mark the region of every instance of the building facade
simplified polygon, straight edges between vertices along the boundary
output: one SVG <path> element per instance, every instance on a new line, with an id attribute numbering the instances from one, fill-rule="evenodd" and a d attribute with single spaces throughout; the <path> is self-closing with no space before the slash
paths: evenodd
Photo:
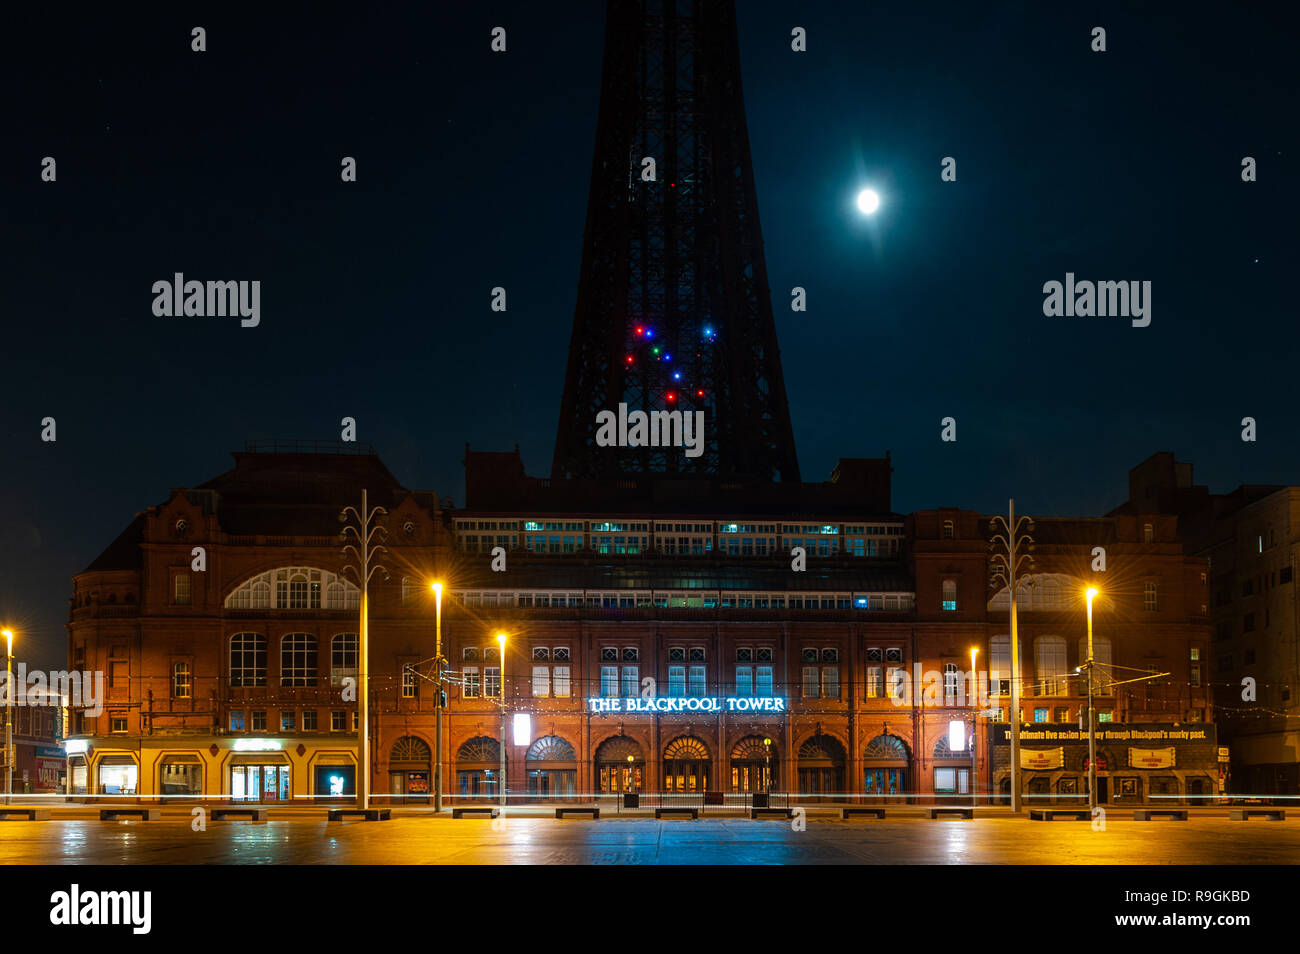
<path id="1" fill-rule="evenodd" d="M 1300 795 L 1300 699 L 1300 608 L 1295 579 L 1300 552 L 1300 486 L 1244 485 L 1227 494 L 1212 494 L 1206 486 L 1194 484 L 1192 464 L 1176 461 L 1172 452 L 1155 454 L 1129 472 L 1129 500 L 1114 512 L 1118 514 L 1171 514 L 1178 523 L 1178 534 L 1187 552 L 1210 563 L 1209 618 L 1214 631 L 1206 662 L 1206 678 L 1213 686 L 1220 718 L 1221 744 L 1230 752 L 1231 792 L 1260 795 Z"/>
<path id="2" fill-rule="evenodd" d="M 429 584 L 443 581 L 444 792 L 467 800 L 497 795 L 503 733 L 510 798 L 589 798 L 594 793 L 793 792 L 809 798 L 997 798 L 1009 792 L 1009 599 L 988 589 L 988 518 L 957 508 L 898 515 L 888 510 L 889 461 L 844 461 L 825 484 L 730 486 L 630 480 L 598 486 L 526 479 L 517 454 L 467 454 L 467 509 L 451 510 L 430 493 L 405 490 L 374 455 L 342 447 L 261 446 L 237 455 L 233 470 L 147 510 L 75 581 L 69 630 L 70 665 L 106 673 L 105 712 L 74 719 L 73 786 L 88 794 L 310 802 L 355 792 L 360 589 L 341 545 L 339 512 L 362 497 L 386 508 L 383 569 L 370 588 L 371 791 L 398 803 L 427 800 L 433 781 L 438 613 Z M 1183 556 L 1168 523 L 1148 540 L 1135 519 L 1116 518 L 1038 522 L 1039 563 L 1018 596 L 1022 666 L 1024 787 L 1033 796 L 1067 802 L 1085 792 L 1084 682 L 1074 670 L 1087 660 L 1082 587 L 1101 585 L 1094 631 L 1103 801 L 1208 795 L 1217 790 L 1212 701 L 1198 679 L 1210 634 L 1204 565 Z M 1091 569 L 1097 546 L 1107 549 L 1106 571 Z"/>

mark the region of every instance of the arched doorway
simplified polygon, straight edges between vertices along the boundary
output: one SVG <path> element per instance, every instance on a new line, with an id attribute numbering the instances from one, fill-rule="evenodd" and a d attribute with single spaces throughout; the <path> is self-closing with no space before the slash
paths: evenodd
<path id="1" fill-rule="evenodd" d="M 526 758 L 527 791 L 530 796 L 545 798 L 574 798 L 576 791 L 577 760 L 574 748 L 568 741 L 556 736 L 543 736 L 534 741 L 527 751 Z"/>
<path id="2" fill-rule="evenodd" d="M 778 745 L 769 737 L 754 735 L 743 738 L 734 746 L 730 756 L 731 774 L 731 791 L 736 792 L 770 792 L 778 772 Z M 765 739 L 771 744 L 765 745 Z"/>
<path id="3" fill-rule="evenodd" d="M 911 760 L 910 750 L 902 739 L 894 735 L 882 734 L 869 741 L 864 752 L 864 799 L 875 803 L 904 802 L 907 790 L 909 765 Z"/>
<path id="4" fill-rule="evenodd" d="M 675 793 L 693 793 L 706 791 L 709 783 L 711 764 L 711 757 L 705 742 L 693 736 L 682 736 L 669 743 L 664 749 L 664 791 Z"/>
<path id="5" fill-rule="evenodd" d="M 797 757 L 799 792 L 804 795 L 822 797 L 844 792 L 846 753 L 843 744 L 833 737 L 819 733 L 808 738 L 799 748 Z"/>
<path id="6" fill-rule="evenodd" d="M 395 741 L 389 753 L 389 791 L 395 803 L 427 803 L 431 784 L 431 747 L 419 737 L 403 736 Z"/>
<path id="7" fill-rule="evenodd" d="M 645 756 L 639 744 L 630 737 L 621 735 L 609 738 L 599 745 L 594 755 L 595 773 L 601 793 L 640 792 L 643 787 L 645 764 Z"/>
<path id="8" fill-rule="evenodd" d="M 498 793 L 498 778 L 500 766 L 500 748 L 497 740 L 491 737 L 480 736 L 469 739 L 457 750 L 456 763 L 457 793 L 466 798 L 495 798 Z"/>

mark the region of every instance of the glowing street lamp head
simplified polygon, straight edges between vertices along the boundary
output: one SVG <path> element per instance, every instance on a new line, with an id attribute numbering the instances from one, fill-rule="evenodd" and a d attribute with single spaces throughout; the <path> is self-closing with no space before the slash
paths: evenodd
<path id="1" fill-rule="evenodd" d="M 441 596 L 443 585 L 441 582 L 434 582 L 430 585 L 432 590 L 436 595 Z"/>
<path id="2" fill-rule="evenodd" d="M 1086 589 L 1085 594 L 1089 604 L 1098 595 L 1099 591 L 1096 587 L 1091 587 L 1091 586 Z"/>
<path id="3" fill-rule="evenodd" d="M 506 642 L 507 637 L 505 633 L 499 633 L 496 636 L 497 641 L 503 650 Z"/>
<path id="4" fill-rule="evenodd" d="M 7 628 L 2 631 L 2 635 L 6 638 L 8 654 L 12 656 L 12 650 L 13 632 Z"/>
<path id="5" fill-rule="evenodd" d="M 858 195 L 857 200 L 857 204 L 860 211 L 865 214 L 873 214 L 879 207 L 880 203 L 880 199 L 877 193 L 871 189 L 864 189 Z"/>

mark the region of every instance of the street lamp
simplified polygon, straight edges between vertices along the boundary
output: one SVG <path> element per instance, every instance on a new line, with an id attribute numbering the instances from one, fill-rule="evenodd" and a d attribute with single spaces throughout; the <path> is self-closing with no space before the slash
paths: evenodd
<path id="1" fill-rule="evenodd" d="M 1034 522 L 1031 518 L 1024 516 L 1016 519 L 1013 498 L 1009 502 L 1008 517 L 994 516 L 989 521 L 989 548 L 990 552 L 989 583 L 994 586 L 1001 582 L 1007 586 L 1010 598 L 1009 620 L 1010 626 L 1011 672 L 1010 685 L 1011 693 L 1009 722 L 1011 726 L 1011 807 L 1014 812 L 1019 812 L 1021 805 L 1020 774 L 1020 673 L 1016 589 L 1016 576 L 1023 562 L 1027 571 L 1032 564 Z"/>
<path id="2" fill-rule="evenodd" d="M 633 790 L 634 756 L 630 753 L 626 758 L 628 764 L 627 773 L 625 781 L 625 792 L 630 792 Z"/>
<path id="3" fill-rule="evenodd" d="M 435 599 L 436 628 L 435 651 L 435 729 L 434 780 L 434 812 L 440 814 L 442 807 L 443 696 L 443 658 L 441 650 L 441 612 L 443 583 L 436 581 L 431 584 Z"/>
<path id="4" fill-rule="evenodd" d="M 972 697 L 971 701 L 972 715 L 970 749 L 971 747 L 971 770 L 970 787 L 972 798 L 972 805 L 977 804 L 977 785 L 976 780 L 977 772 L 976 743 L 977 709 L 979 702 L 979 696 L 977 680 L 976 657 L 979 649 L 973 646 L 970 650 L 971 668 L 971 679 L 970 684 Z"/>
<path id="5" fill-rule="evenodd" d="M 772 742 L 771 737 L 765 737 L 763 741 L 765 756 L 765 766 L 764 789 L 764 793 L 770 793 L 771 784 L 770 763 L 770 753 Z"/>
<path id="6" fill-rule="evenodd" d="M 500 682 L 499 686 L 500 696 L 500 747 L 499 794 L 500 802 L 503 808 L 507 805 L 506 786 L 506 705 L 505 692 L 506 678 L 505 655 L 507 638 L 505 633 L 498 633 L 496 637 L 500 648 Z"/>
<path id="7" fill-rule="evenodd" d="M 1099 592 L 1097 588 L 1089 586 L 1085 592 L 1087 607 L 1087 671 L 1089 746 L 1089 800 L 1090 816 L 1094 814 L 1097 806 L 1096 799 L 1096 786 L 1095 716 L 1093 692 L 1093 668 L 1094 664 L 1093 649 L 1093 600 Z"/>
<path id="8" fill-rule="evenodd" d="M 342 550 L 345 561 L 350 551 L 357 561 L 357 567 L 345 566 L 357 574 L 361 589 L 358 666 L 358 769 L 357 800 L 359 809 L 368 811 L 370 798 L 370 767 L 368 697 L 369 671 L 369 648 L 368 589 L 371 576 L 378 570 L 388 579 L 388 573 L 374 558 L 387 549 L 383 544 L 374 542 L 375 535 L 380 534 L 383 540 L 388 532 L 375 518 L 389 512 L 381 506 L 369 507 L 367 490 L 363 489 L 360 511 L 350 505 L 343 508 L 339 515 L 340 522 L 347 523 L 340 536 L 345 540 L 350 532 L 355 539 L 355 543 L 346 543 Z M 355 525 L 347 522 L 350 514 L 355 520 Z"/>
<path id="9" fill-rule="evenodd" d="M 2 631 L 7 643 L 6 719 L 5 765 L 6 769 L 6 793 L 5 804 L 10 804 L 13 790 L 13 752 L 12 711 L 14 691 L 13 678 L 13 655 L 12 650 L 13 632 L 7 628 Z"/>

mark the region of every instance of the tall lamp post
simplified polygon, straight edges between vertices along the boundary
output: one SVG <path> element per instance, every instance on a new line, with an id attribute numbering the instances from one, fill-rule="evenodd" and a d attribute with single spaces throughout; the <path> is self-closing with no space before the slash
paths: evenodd
<path id="1" fill-rule="evenodd" d="M 1094 664 L 1093 647 L 1093 601 L 1098 592 L 1096 587 L 1088 587 L 1085 592 L 1087 604 L 1087 681 L 1088 703 L 1089 749 L 1089 800 L 1090 816 L 1094 814 L 1097 806 L 1096 793 L 1097 788 L 1096 771 L 1094 691 L 1093 668 Z"/>
<path id="2" fill-rule="evenodd" d="M 1009 502 L 1009 512 L 1006 518 L 999 515 L 991 518 L 989 524 L 989 546 L 990 552 L 989 581 L 992 586 L 1002 583 L 1008 588 L 1010 599 L 1011 697 L 1009 720 L 1011 727 L 1011 806 L 1014 813 L 1021 810 L 1020 763 L 1020 686 L 1021 678 L 1017 622 L 1016 576 L 1023 563 L 1026 570 L 1032 565 L 1033 537 L 1034 524 L 1031 518 L 1024 516 L 1016 519 L 1013 498 Z"/>
<path id="3" fill-rule="evenodd" d="M 972 716 L 970 745 L 971 753 L 971 768 L 970 787 L 972 798 L 972 805 L 977 805 L 977 762 L 976 749 L 977 727 L 977 711 L 979 703 L 979 695 L 977 683 L 976 657 L 979 649 L 973 646 L 970 651 L 971 667 L 971 712 Z"/>
<path id="4" fill-rule="evenodd" d="M 358 707 L 359 712 L 357 801 L 359 810 L 369 809 L 370 789 L 370 771 L 368 727 L 368 650 L 368 587 L 371 575 L 378 570 L 387 578 L 387 573 L 380 564 L 371 565 L 374 557 L 386 547 L 372 542 L 376 533 L 386 534 L 386 530 L 374 520 L 377 515 L 387 513 L 386 509 L 379 506 L 369 509 L 367 491 L 363 489 L 360 511 L 349 505 L 339 513 L 340 522 L 347 522 L 350 513 L 358 525 L 347 524 L 340 535 L 346 538 L 350 531 L 356 539 L 356 544 L 349 543 L 344 546 L 343 553 L 345 559 L 350 551 L 356 559 L 359 566 L 356 570 L 361 590 L 360 613 L 359 678 Z"/>
<path id="5" fill-rule="evenodd" d="M 443 583 L 434 581 L 431 586 L 435 599 L 436 632 L 435 651 L 435 743 L 434 766 L 434 811 L 439 814 L 442 809 L 443 781 L 442 775 L 443 729 L 443 664 L 441 626 Z"/>
<path id="6" fill-rule="evenodd" d="M 500 648 L 500 741 L 499 799 L 503 809 L 507 804 L 506 785 L 507 781 L 506 776 L 507 767 L 506 706 L 505 688 L 506 684 L 506 667 L 505 663 L 506 643 L 507 638 L 505 633 L 498 633 L 496 637 Z"/>
<path id="7" fill-rule="evenodd" d="M 13 790 L 13 765 L 14 761 L 12 723 L 12 711 L 14 691 L 13 678 L 13 655 L 12 651 L 13 633 L 10 629 L 4 629 L 3 633 L 7 643 L 6 719 L 5 763 L 6 773 L 6 793 L 5 804 L 10 804 Z"/>

